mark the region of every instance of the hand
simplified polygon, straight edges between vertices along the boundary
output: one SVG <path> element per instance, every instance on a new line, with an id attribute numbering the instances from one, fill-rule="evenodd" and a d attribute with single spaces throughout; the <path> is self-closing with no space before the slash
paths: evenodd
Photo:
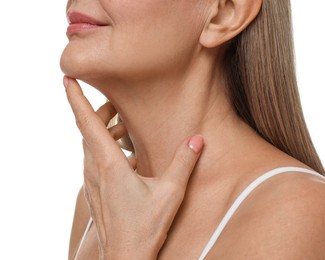
<path id="1" fill-rule="evenodd" d="M 134 164 L 128 160 L 115 141 L 127 133 L 122 123 L 107 130 L 107 124 L 116 113 L 111 103 L 106 103 L 96 113 L 86 98 L 76 80 L 65 77 L 64 82 L 68 99 L 76 119 L 77 125 L 84 139 L 84 191 L 97 232 L 101 259 L 155 259 L 167 236 L 168 231 L 183 200 L 187 186 L 188 180 L 199 157 L 203 146 L 203 139 L 199 135 L 188 138 L 182 143 L 176 152 L 174 158 L 167 171 L 158 178 L 143 177 L 136 173 L 133 168 Z"/>

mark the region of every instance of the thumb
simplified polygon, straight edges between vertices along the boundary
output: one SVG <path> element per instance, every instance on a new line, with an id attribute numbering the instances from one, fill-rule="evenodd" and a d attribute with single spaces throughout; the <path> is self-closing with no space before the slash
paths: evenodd
<path id="1" fill-rule="evenodd" d="M 203 136 L 197 135 L 185 140 L 182 144 L 177 150 L 174 157 L 172 162 L 163 176 L 164 180 L 170 183 L 173 183 L 179 187 L 183 188 L 185 192 L 185 190 L 190 176 L 201 154 L 204 145 Z"/>

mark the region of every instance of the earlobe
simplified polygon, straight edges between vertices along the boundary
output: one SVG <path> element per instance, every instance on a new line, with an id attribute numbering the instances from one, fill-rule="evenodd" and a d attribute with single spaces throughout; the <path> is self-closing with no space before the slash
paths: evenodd
<path id="1" fill-rule="evenodd" d="M 200 37 L 200 41 L 201 45 L 207 48 L 213 48 L 219 46 L 240 34 L 257 16 L 261 8 L 263 0 L 214 0 L 210 7 L 210 11 L 208 14 L 207 20 Z"/>

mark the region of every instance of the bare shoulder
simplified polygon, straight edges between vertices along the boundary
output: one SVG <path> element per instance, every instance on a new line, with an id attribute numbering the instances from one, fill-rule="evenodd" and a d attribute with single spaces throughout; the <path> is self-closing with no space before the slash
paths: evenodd
<path id="1" fill-rule="evenodd" d="M 229 259 L 325 259 L 325 249 L 324 245 L 325 237 L 325 179 L 317 176 L 296 172 L 292 172 L 273 177 L 254 190 L 252 194 L 245 200 L 231 220 L 220 238 L 211 255 L 213 259 L 223 259 L 223 257 Z"/>
<path id="2" fill-rule="evenodd" d="M 83 235 L 90 217 L 88 207 L 84 194 L 83 189 L 82 186 L 77 196 L 75 210 L 70 238 L 69 253 L 69 258 L 67 259 L 71 260 L 74 259 L 74 256 L 79 246 L 80 241 Z"/>

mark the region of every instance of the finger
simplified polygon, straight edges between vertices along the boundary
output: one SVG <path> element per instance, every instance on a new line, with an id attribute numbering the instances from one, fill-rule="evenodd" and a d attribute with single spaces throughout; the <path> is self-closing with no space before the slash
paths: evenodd
<path id="1" fill-rule="evenodd" d="M 128 158 L 130 165 L 135 171 L 137 167 L 137 163 L 136 158 L 134 154 L 131 154 Z"/>
<path id="2" fill-rule="evenodd" d="M 174 157 L 172 162 L 163 176 L 162 179 L 170 183 L 174 183 L 177 188 L 181 187 L 182 191 L 185 192 L 188 181 L 191 174 L 201 154 L 204 144 L 203 138 L 198 135 L 187 139 L 182 144 L 177 150 Z"/>
<path id="3" fill-rule="evenodd" d="M 97 110 L 96 113 L 101 119 L 105 125 L 108 125 L 109 122 L 116 114 L 117 113 L 113 105 L 108 101 Z M 114 130 L 112 135 L 112 133 L 111 132 L 111 136 L 116 140 L 120 139 L 122 136 L 126 135 L 126 128 L 124 127 L 118 127 L 120 128 Z M 89 150 L 85 141 L 84 139 L 83 142 L 83 148 L 85 156 L 90 157 L 91 157 L 91 154 Z"/>
<path id="4" fill-rule="evenodd" d="M 123 123 L 120 123 L 116 125 L 108 129 L 108 130 L 110 134 L 116 141 L 120 139 L 127 134 L 127 132 L 126 128 Z M 85 158 L 87 157 L 88 159 L 92 157 L 91 153 L 89 150 L 87 143 L 86 143 L 84 139 L 82 143 L 85 157 Z M 136 160 L 132 160 L 134 158 L 128 157 L 130 164 L 133 169 L 135 169 L 136 165 L 137 164 L 133 162 Z M 132 161 L 130 163 L 130 158 Z"/>
<path id="5" fill-rule="evenodd" d="M 125 125 L 122 123 L 118 123 L 120 124 L 115 125 L 108 130 L 110 134 L 113 138 L 114 140 L 118 140 L 127 134 L 127 131 Z"/>
<path id="6" fill-rule="evenodd" d="M 96 113 L 101 119 L 106 126 L 107 126 L 110 121 L 116 114 L 117 113 L 114 107 L 110 102 L 107 102 L 99 108 L 96 112 Z"/>
<path id="7" fill-rule="evenodd" d="M 95 112 L 87 99 L 84 95 L 79 85 L 76 80 L 70 78 L 64 77 L 64 83 L 66 87 L 67 96 L 72 109 L 75 116 L 77 125 L 88 147 L 94 156 L 105 158 L 110 158 L 112 162 L 119 160 L 121 160 L 118 162 L 122 163 L 124 157 L 124 164 L 129 165 L 123 153 L 115 141 L 111 136 L 107 130 L 106 126 L 101 119 Z"/>

